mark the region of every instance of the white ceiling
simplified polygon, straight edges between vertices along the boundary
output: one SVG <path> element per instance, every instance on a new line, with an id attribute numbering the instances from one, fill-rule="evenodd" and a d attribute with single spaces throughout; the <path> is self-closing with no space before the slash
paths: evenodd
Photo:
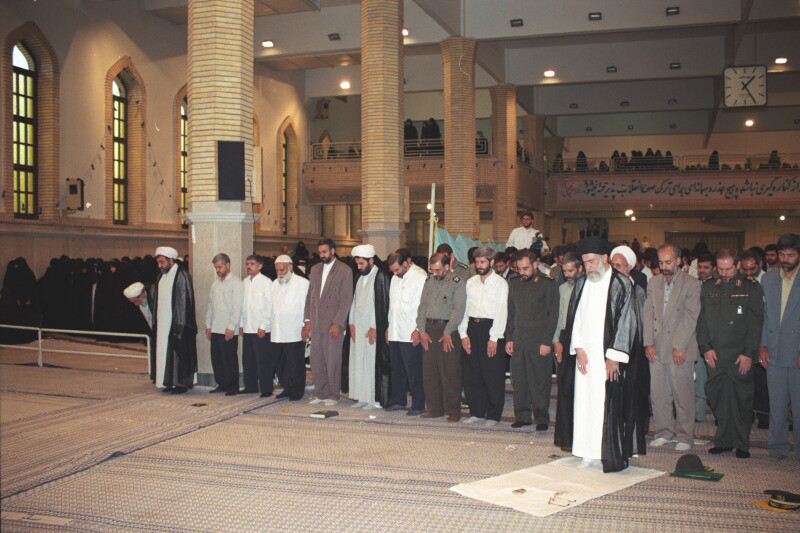
<path id="1" fill-rule="evenodd" d="M 664 133 L 739 131 L 738 115 L 758 114 L 757 127 L 763 130 L 800 130 L 800 18 L 800 1 L 792 0 L 510 0 L 404 0 L 404 25 L 411 33 L 405 40 L 405 67 L 406 91 L 440 91 L 443 85 L 442 62 L 438 42 L 453 34 L 478 39 L 476 87 L 483 88 L 502 82 L 519 86 L 519 103 L 526 112 L 547 115 L 551 132 L 563 136 L 598 135 L 597 131 Z M 262 10 L 255 20 L 254 59 L 274 69 L 305 69 L 307 98 L 360 93 L 360 2 L 356 0 L 256 0 Z M 768 109 L 713 112 L 721 105 L 718 87 L 723 67 L 733 64 L 765 64 L 769 66 Z M 156 14 L 171 12 L 186 4 L 185 0 L 145 0 L 145 8 Z M 275 48 L 265 49 L 259 43 L 267 38 L 275 41 Z M 339 88 L 339 82 L 346 77 L 352 84 L 348 91 Z M 602 20 L 589 21 L 589 12 L 602 12 Z M 546 79 L 542 73 L 548 69 L 556 70 L 556 78 Z M 523 27 L 511 28 L 510 19 L 523 19 Z M 787 65 L 774 65 L 775 57 L 788 57 Z M 680 14 L 669 16 L 665 10 L 678 6 Z M 329 33 L 339 33 L 341 40 L 329 41 Z M 610 74 L 605 68 L 613 65 L 618 71 Z M 680 63 L 680 69 L 670 69 L 670 63 Z M 592 131 L 586 132 L 587 122 L 593 122 Z M 630 102 L 624 109 L 619 102 Z"/>

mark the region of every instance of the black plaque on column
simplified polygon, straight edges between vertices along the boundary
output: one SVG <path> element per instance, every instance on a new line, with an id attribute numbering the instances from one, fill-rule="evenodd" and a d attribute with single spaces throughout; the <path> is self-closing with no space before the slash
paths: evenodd
<path id="1" fill-rule="evenodd" d="M 241 201 L 245 201 L 245 169 L 244 142 L 232 141 L 217 141 L 217 156 L 218 196 L 219 200 Z"/>

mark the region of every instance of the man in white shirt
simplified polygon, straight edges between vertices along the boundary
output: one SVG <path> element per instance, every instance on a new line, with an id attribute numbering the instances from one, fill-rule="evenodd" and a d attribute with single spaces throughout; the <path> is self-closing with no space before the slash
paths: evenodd
<path id="1" fill-rule="evenodd" d="M 243 281 L 243 298 L 239 332 L 243 343 L 242 362 L 244 393 L 261 393 L 260 397 L 271 397 L 273 390 L 274 362 L 269 347 L 270 338 L 271 288 L 271 280 L 262 274 L 264 259 L 257 255 L 249 255 L 246 260 L 247 277 Z"/>
<path id="2" fill-rule="evenodd" d="M 536 247 L 537 238 L 541 236 L 541 248 L 538 250 L 541 255 L 550 250 L 541 233 L 532 226 L 534 215 L 530 211 L 523 213 L 521 220 L 523 226 L 513 229 L 509 237 L 506 246 L 515 248 L 519 250 L 527 248 Z"/>
<path id="3" fill-rule="evenodd" d="M 499 422 L 503 409 L 505 397 L 505 381 L 506 359 L 503 343 L 508 311 L 508 283 L 492 269 L 496 252 L 488 247 L 479 247 L 474 252 L 476 275 L 469 279 L 466 286 L 467 300 L 465 314 L 458 329 L 462 344 L 466 354 L 464 368 L 464 389 L 470 408 L 470 417 L 462 421 L 467 424 L 485 421 L 486 426 L 494 426 Z"/>
<path id="4" fill-rule="evenodd" d="M 287 255 L 281 255 L 275 259 L 275 267 L 278 278 L 272 282 L 271 305 L 271 323 L 270 350 L 277 369 L 280 383 L 284 391 L 277 395 L 276 399 L 287 398 L 291 401 L 299 401 L 304 396 L 306 371 L 304 362 L 305 346 L 302 337 L 304 307 L 309 287 L 309 281 L 293 273 L 293 260 Z"/>
<path id="5" fill-rule="evenodd" d="M 389 324 L 387 333 L 392 371 L 391 387 L 392 391 L 391 404 L 386 410 L 391 411 L 406 410 L 407 394 L 410 389 L 412 400 L 411 409 L 405 414 L 415 416 L 425 413 L 425 397 L 423 385 L 423 348 L 421 344 L 412 342 L 412 335 L 416 329 L 417 312 L 427 276 L 424 270 L 413 264 L 410 252 L 403 247 L 388 256 L 387 263 L 393 274 L 390 286 L 389 301 Z"/>
<path id="6" fill-rule="evenodd" d="M 242 282 L 231 271 L 230 257 L 223 253 L 215 255 L 212 261 L 218 278 L 213 283 L 210 290 L 210 299 L 206 315 L 206 335 L 211 343 L 211 359 L 215 380 L 217 387 L 210 392 L 225 392 L 226 396 L 236 395 L 239 391 L 238 329 L 242 304 Z"/>

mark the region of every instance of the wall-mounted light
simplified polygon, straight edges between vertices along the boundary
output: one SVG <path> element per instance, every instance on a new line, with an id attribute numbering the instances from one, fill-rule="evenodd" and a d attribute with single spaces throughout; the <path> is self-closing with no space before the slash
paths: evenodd
<path id="1" fill-rule="evenodd" d="M 633 223 L 634 222 L 636 221 L 636 217 L 635 216 L 631 216 L 630 219 Z"/>
<path id="2" fill-rule="evenodd" d="M 789 60 L 785 57 L 779 57 L 774 60 L 775 64 L 786 64 L 788 61 Z"/>
<path id="3" fill-rule="evenodd" d="M 343 89 L 350 89 L 351 85 L 349 81 L 345 80 L 344 80 L 340 82 L 340 88 Z"/>
<path id="4" fill-rule="evenodd" d="M 553 70 L 545 70 L 543 74 L 545 77 L 550 78 L 554 77 L 555 75 L 555 71 Z"/>
<path id="5" fill-rule="evenodd" d="M 754 120 L 752 119 L 747 119 L 745 122 L 745 126 L 748 127 L 752 127 L 754 124 Z"/>
<path id="6" fill-rule="evenodd" d="M 407 28 L 403 28 L 401 33 L 402 33 L 403 36 L 408 36 L 409 34 L 409 30 Z"/>
<path id="7" fill-rule="evenodd" d="M 629 209 L 625 211 L 625 216 L 629 216 L 633 215 L 634 211 L 631 209 Z"/>
<path id="8" fill-rule="evenodd" d="M 261 42 L 263 48 L 270 48 L 274 47 L 274 41 L 270 40 L 265 40 Z"/>
<path id="9" fill-rule="evenodd" d="M 779 218 L 780 221 L 785 221 L 786 219 L 785 215 L 781 215 Z"/>

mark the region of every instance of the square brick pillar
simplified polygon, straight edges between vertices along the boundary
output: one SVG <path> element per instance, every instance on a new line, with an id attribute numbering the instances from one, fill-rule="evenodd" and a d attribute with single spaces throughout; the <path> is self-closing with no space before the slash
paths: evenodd
<path id="1" fill-rule="evenodd" d="M 211 284 L 217 278 L 211 260 L 217 253 L 226 253 L 231 259 L 233 273 L 240 277 L 246 275 L 243 259 L 253 251 L 253 235 L 255 218 L 252 214 L 249 180 L 244 182 L 246 201 L 218 201 L 216 141 L 235 141 L 245 143 L 245 180 L 251 179 L 253 167 L 254 0 L 189 0 L 188 5 L 188 182 L 190 235 L 189 246 L 194 286 L 198 336 L 198 384 L 213 385 L 213 372 L 210 360 L 210 347 L 205 335 L 205 317 Z"/>
<path id="2" fill-rule="evenodd" d="M 492 237 L 495 242 L 505 242 L 511 232 L 517 225 L 518 169 L 516 152 L 517 130 L 516 95 L 516 86 L 508 84 L 502 84 L 490 87 L 490 95 L 492 103 L 492 140 L 493 154 L 497 159 L 497 179 L 493 207 L 494 214 L 493 218 Z"/>
<path id="3" fill-rule="evenodd" d="M 362 144 L 362 228 L 360 232 L 364 242 L 372 244 L 381 258 L 385 259 L 387 255 L 405 244 L 403 149 L 403 55 L 402 42 L 403 2 L 379 0 L 362 0 L 361 78 Z"/>
<path id="4" fill-rule="evenodd" d="M 522 117 L 523 139 L 523 146 L 530 156 L 530 163 L 535 170 L 543 171 L 544 147 L 544 125 L 546 117 L 537 115 L 526 114 Z"/>
<path id="5" fill-rule="evenodd" d="M 477 238 L 479 233 L 479 216 L 476 198 L 476 166 L 475 143 L 476 132 L 475 81 L 475 56 L 477 41 L 471 38 L 457 37 L 449 37 L 440 43 L 444 66 L 444 116 L 445 172 L 444 178 L 445 186 L 444 201 L 445 209 L 444 226 L 452 235 L 459 234 L 472 238 Z"/>

